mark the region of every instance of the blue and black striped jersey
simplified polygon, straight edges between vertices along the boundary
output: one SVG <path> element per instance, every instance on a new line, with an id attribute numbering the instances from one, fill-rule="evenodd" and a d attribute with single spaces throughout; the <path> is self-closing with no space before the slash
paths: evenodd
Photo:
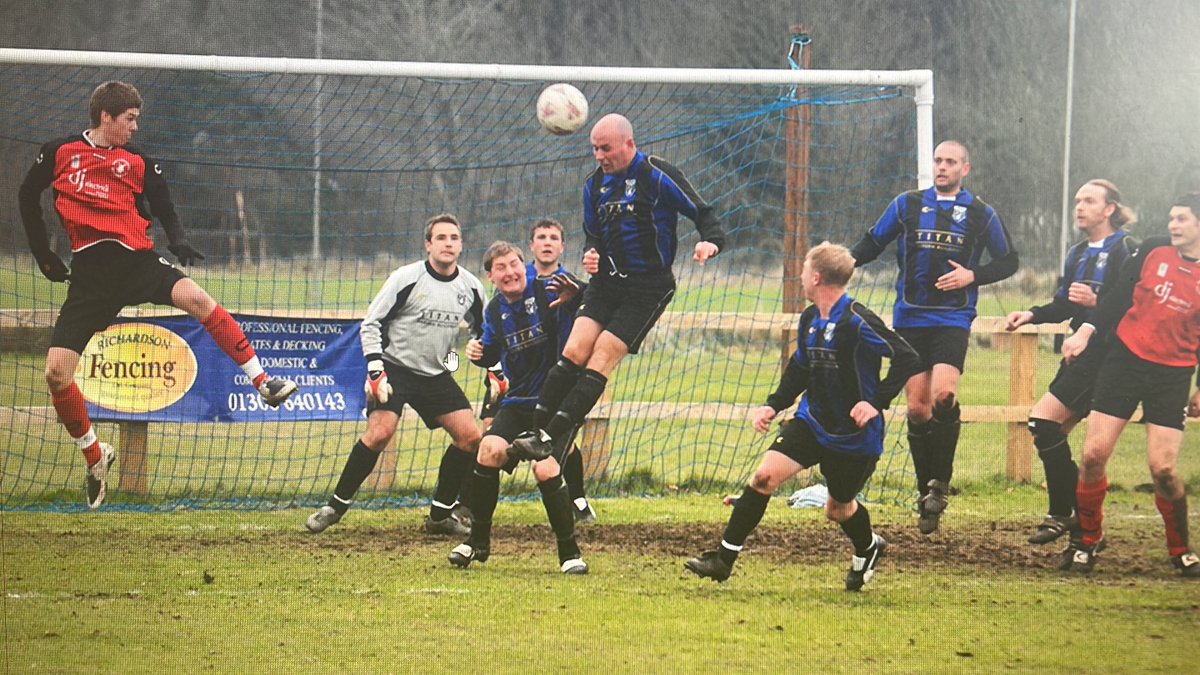
<path id="1" fill-rule="evenodd" d="M 886 326 L 878 316 L 846 294 L 832 307 L 828 318 L 822 318 L 816 306 L 811 304 L 802 314 L 798 326 L 798 346 L 787 366 L 778 388 L 765 403 L 778 411 L 788 408 L 802 391 L 803 397 L 794 417 L 806 421 L 823 447 L 836 451 L 879 457 L 883 450 L 884 424 L 881 414 L 860 429 L 849 414 L 859 401 L 866 401 L 882 412 L 886 410 L 910 377 L 921 370 L 920 359 L 909 343 Z M 881 364 L 884 357 L 890 360 L 887 377 L 881 379 Z"/>
<path id="2" fill-rule="evenodd" d="M 1137 243 L 1121 228 L 1099 242 L 1080 241 L 1069 249 L 1058 288 L 1050 303 L 1029 308 L 1033 315 L 1032 323 L 1056 323 L 1070 318 L 1072 330 L 1076 330 L 1091 317 L 1094 310 L 1071 302 L 1068 298 L 1069 287 L 1074 283 L 1086 283 L 1098 296 L 1112 287 L 1111 281 L 1116 278 L 1125 261 L 1137 247 Z"/>
<path id="3" fill-rule="evenodd" d="M 896 257 L 900 272 L 896 284 L 897 295 L 894 307 L 893 324 L 896 328 L 957 327 L 969 329 L 976 315 L 978 287 L 1007 278 L 1016 272 L 1019 262 L 1009 234 L 993 208 L 963 188 L 953 199 L 939 199 L 935 187 L 922 191 L 910 191 L 897 196 L 876 223 L 851 251 L 859 267 L 873 260 L 893 241 L 897 242 Z M 935 285 L 938 278 L 954 269 L 950 260 L 975 272 L 975 283 L 965 288 L 942 292 Z M 990 262 L 981 264 L 984 252 L 989 254 Z"/>
<path id="4" fill-rule="evenodd" d="M 715 244 L 721 252 L 725 249 L 725 236 L 711 206 L 703 200 L 679 170 L 661 158 L 637 152 L 629 168 L 620 174 L 606 174 L 598 167 L 584 186 L 584 227 L 588 247 L 595 248 L 600 255 L 599 278 L 651 275 L 669 273 L 676 256 L 678 215 L 682 214 L 694 222 L 702 240 Z"/>
<path id="5" fill-rule="evenodd" d="M 521 406 L 531 408 L 536 405 L 547 374 L 558 359 L 569 335 L 582 293 L 571 301 L 554 308 L 548 307 L 555 297 L 545 289 L 545 280 L 530 272 L 534 279 L 526 284 L 525 292 L 519 300 L 511 302 L 501 293 L 497 293 L 489 302 L 484 312 L 482 343 L 485 356 L 476 364 L 488 368 L 499 361 L 509 381 L 509 389 L 501 401 L 500 406 Z"/>

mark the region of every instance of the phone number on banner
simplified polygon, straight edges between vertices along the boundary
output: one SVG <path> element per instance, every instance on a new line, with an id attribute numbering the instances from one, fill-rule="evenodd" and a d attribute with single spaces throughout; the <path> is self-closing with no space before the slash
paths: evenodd
<path id="1" fill-rule="evenodd" d="M 229 412 L 273 412 L 278 410 L 310 412 L 340 412 L 347 410 L 347 402 L 341 392 L 303 392 L 297 393 L 280 405 L 278 409 L 270 407 L 257 393 L 243 392 L 229 393 L 227 400 Z"/>

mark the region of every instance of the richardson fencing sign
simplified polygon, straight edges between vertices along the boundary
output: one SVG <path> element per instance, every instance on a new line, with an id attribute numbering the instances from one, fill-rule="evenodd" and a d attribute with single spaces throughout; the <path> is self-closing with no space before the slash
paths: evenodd
<path id="1" fill-rule="evenodd" d="M 295 381 L 301 389 L 277 409 L 266 405 L 238 366 L 224 354 L 200 324 L 189 317 L 122 319 L 94 337 L 85 349 L 76 372 L 76 380 L 88 403 L 89 414 L 96 420 L 162 422 L 229 422 L 363 419 L 366 401 L 362 386 L 366 374 L 359 339 L 359 322 L 350 320 L 294 319 L 234 315 L 268 373 Z"/>

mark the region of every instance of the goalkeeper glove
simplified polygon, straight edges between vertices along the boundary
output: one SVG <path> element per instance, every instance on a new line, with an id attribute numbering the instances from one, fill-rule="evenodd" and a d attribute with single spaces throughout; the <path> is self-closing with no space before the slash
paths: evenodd
<path id="1" fill-rule="evenodd" d="M 388 381 L 388 378 L 382 360 L 376 359 L 368 362 L 368 373 L 364 388 L 368 397 L 375 400 L 380 404 L 385 404 L 392 393 L 392 388 Z"/>
<path id="2" fill-rule="evenodd" d="M 176 243 L 168 245 L 168 250 L 177 257 L 180 264 L 185 267 L 191 265 L 197 261 L 204 260 L 204 256 L 190 245 L 186 240 L 182 240 Z"/>
<path id="3" fill-rule="evenodd" d="M 492 403 L 498 402 L 505 395 L 509 388 L 509 381 L 499 364 L 487 369 L 487 377 L 490 400 Z"/>
<path id="4" fill-rule="evenodd" d="M 38 265 L 39 269 L 44 276 L 49 280 L 53 282 L 64 282 L 69 281 L 71 273 L 70 269 L 60 257 L 52 251 L 46 251 L 34 255 Z"/>

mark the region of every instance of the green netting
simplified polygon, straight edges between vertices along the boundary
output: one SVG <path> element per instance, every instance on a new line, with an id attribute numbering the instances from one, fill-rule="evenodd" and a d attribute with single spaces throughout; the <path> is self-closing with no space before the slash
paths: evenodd
<path id="1" fill-rule="evenodd" d="M 421 226 L 432 213 L 454 211 L 465 223 L 464 265 L 482 276 L 478 257 L 495 238 L 525 243 L 530 223 L 548 215 L 567 225 L 568 267 L 581 251 L 581 184 L 594 166 L 586 133 L 556 138 L 538 128 L 532 104 L 545 82 L 188 72 L 184 71 L 4 65 L 0 70 L 8 132 L 0 138 L 3 235 L 0 239 L 0 309 L 5 310 L 0 359 L 0 416 L 4 429 L 0 498 L 5 508 L 79 507 L 83 470 L 78 451 L 56 420 L 41 373 L 50 328 L 66 289 L 40 277 L 28 252 L 14 195 L 41 142 L 87 128 L 86 100 L 97 82 L 116 78 L 136 84 L 146 100 L 135 143 L 164 164 L 177 208 L 192 243 L 208 257 L 191 275 L 232 313 L 298 310 L 313 316 L 362 312 L 392 268 L 423 257 Z M 746 422 L 746 413 L 774 388 L 785 351 L 780 319 L 759 325 L 784 309 L 786 192 L 799 175 L 806 191 L 810 239 L 853 243 L 895 194 L 916 184 L 915 112 L 911 95 L 891 87 L 648 84 L 579 82 L 596 116 L 621 111 L 633 120 L 639 149 L 671 159 L 716 208 L 734 247 L 702 269 L 683 254 L 676 266 L 680 292 L 641 354 L 624 362 L 613 379 L 604 447 L 586 447 L 592 495 L 684 488 L 711 491 L 733 489 L 745 479 L 766 446 Z M 308 422 L 280 424 L 150 424 L 144 494 L 133 494 L 118 481 L 109 503 L 152 508 L 318 504 L 328 497 L 362 422 Z M 358 504 L 368 506 L 412 500 L 431 492 L 446 435 L 425 430 L 410 414 L 401 425 L 394 471 L 365 485 Z M 908 492 L 904 449 L 889 441 L 889 454 L 866 494 L 887 500 Z M 887 317 L 894 269 L 879 265 L 857 280 L 854 294 Z M 807 162 L 787 169 L 787 116 L 803 111 L 808 115 Z M 472 401 L 481 398 L 480 372 L 468 367 L 456 374 Z M 533 486 L 522 470 L 505 490 L 514 495 Z M 697 233 L 683 220 L 680 251 L 690 251 Z M 121 444 L 117 426 L 100 423 L 101 437 Z M 51 232 L 61 255 L 70 250 L 56 221 Z M 319 223 L 312 216 L 319 192 Z"/>

